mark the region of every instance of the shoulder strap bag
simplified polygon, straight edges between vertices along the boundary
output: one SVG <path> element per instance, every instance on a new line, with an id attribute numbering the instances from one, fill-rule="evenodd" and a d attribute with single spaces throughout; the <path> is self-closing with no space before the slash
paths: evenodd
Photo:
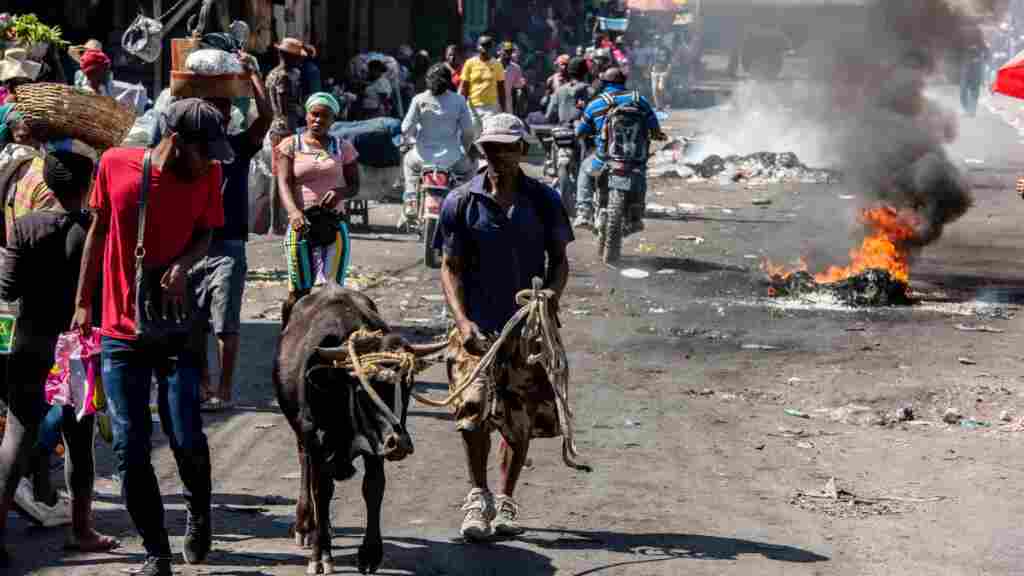
<path id="1" fill-rule="evenodd" d="M 145 152 L 139 198 L 139 213 L 138 238 L 135 253 L 135 334 L 141 344 L 156 346 L 169 346 L 190 333 L 194 321 L 197 316 L 194 296 L 191 289 L 186 289 L 185 302 L 180 315 L 173 317 L 164 317 L 164 291 L 160 282 L 169 267 L 165 266 L 148 269 L 144 267 L 145 248 L 144 241 L 148 196 L 151 188 L 151 179 L 152 149 Z"/>

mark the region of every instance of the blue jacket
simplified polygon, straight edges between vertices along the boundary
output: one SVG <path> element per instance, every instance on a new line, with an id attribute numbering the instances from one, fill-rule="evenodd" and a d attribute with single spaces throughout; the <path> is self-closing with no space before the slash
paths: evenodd
<path id="1" fill-rule="evenodd" d="M 583 120 L 577 127 L 576 132 L 577 136 L 596 135 L 597 150 L 603 149 L 604 140 L 603 129 L 609 109 L 608 103 L 599 96 L 589 102 L 583 113 Z M 609 94 L 613 96 L 613 100 L 616 105 L 628 104 L 633 101 L 634 92 L 626 89 L 624 85 L 618 84 L 607 84 L 601 94 Z M 659 130 L 660 126 L 655 111 L 644 97 L 639 96 L 639 106 L 647 111 L 649 130 Z M 597 170 L 603 168 L 604 162 L 595 154 L 592 169 Z"/>

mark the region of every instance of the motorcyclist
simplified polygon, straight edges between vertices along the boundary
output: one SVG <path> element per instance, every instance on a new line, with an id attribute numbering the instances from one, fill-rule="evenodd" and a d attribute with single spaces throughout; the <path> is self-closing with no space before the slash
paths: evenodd
<path id="1" fill-rule="evenodd" d="M 548 124 L 571 125 L 581 118 L 583 109 L 591 98 L 591 87 L 586 81 L 588 69 L 585 59 L 580 58 L 573 58 L 568 65 L 569 82 L 560 86 L 549 101 L 546 112 L 546 120 Z"/>
<path id="2" fill-rule="evenodd" d="M 582 122 L 577 126 L 576 133 L 578 138 L 595 137 L 596 150 L 586 157 L 581 164 L 577 182 L 578 190 L 577 215 L 573 226 L 593 230 L 595 209 L 594 200 L 594 189 L 596 178 L 604 167 L 604 161 L 599 155 L 603 148 L 605 136 L 603 130 L 610 108 L 603 98 L 595 97 L 584 110 Z M 634 102 L 647 112 L 647 124 L 654 140 L 665 139 L 655 112 L 647 100 L 634 91 L 630 91 L 625 88 L 627 78 L 620 68 L 613 67 L 606 70 L 600 77 L 601 89 L 600 94 L 607 94 L 611 96 L 615 106 L 622 105 Z M 635 232 L 643 229 L 643 216 L 645 207 L 646 187 L 646 177 L 638 179 L 639 194 L 635 194 L 634 201 L 628 208 L 628 222 L 630 231 Z"/>
<path id="3" fill-rule="evenodd" d="M 474 167 L 463 151 L 470 148 L 473 136 L 472 121 L 465 97 L 452 91 L 450 70 L 445 63 L 434 64 L 428 71 L 425 78 L 427 90 L 414 97 L 402 125 L 403 140 L 407 143 L 414 139 L 415 143 L 406 153 L 403 162 L 405 184 L 404 199 L 404 213 L 399 225 L 416 220 L 418 212 L 418 190 L 421 172 L 424 164 L 450 169 L 458 181 L 467 183 L 474 171 Z"/>
<path id="4" fill-rule="evenodd" d="M 602 74 L 613 65 L 611 51 L 606 48 L 598 48 L 593 53 L 591 60 L 591 67 L 590 72 L 593 79 L 593 89 L 595 93 L 600 92 L 602 88 L 601 79 Z"/>

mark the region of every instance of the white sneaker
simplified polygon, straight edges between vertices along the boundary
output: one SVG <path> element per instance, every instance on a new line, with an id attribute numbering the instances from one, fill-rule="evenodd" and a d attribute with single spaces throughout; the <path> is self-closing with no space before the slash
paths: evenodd
<path id="1" fill-rule="evenodd" d="M 469 541 L 478 541 L 485 540 L 491 537 L 493 533 L 491 525 L 491 521 L 496 517 L 496 511 L 492 494 L 479 488 L 475 488 L 470 491 L 462 508 L 466 513 L 460 530 L 462 537 Z"/>
<path id="2" fill-rule="evenodd" d="M 45 527 L 55 527 L 71 524 L 71 505 L 67 500 L 59 499 L 56 505 L 52 507 L 35 500 L 32 486 L 28 479 L 23 478 L 17 487 L 14 497 L 14 503 L 34 522 Z"/>
<path id="3" fill-rule="evenodd" d="M 497 515 L 492 524 L 494 532 L 501 536 L 518 536 L 526 531 L 518 522 L 519 513 L 519 506 L 511 497 L 504 495 L 497 495 L 496 500 Z"/>

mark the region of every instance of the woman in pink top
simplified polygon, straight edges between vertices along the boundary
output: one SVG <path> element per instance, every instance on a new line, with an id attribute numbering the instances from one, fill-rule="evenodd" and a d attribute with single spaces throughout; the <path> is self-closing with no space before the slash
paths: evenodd
<path id="1" fill-rule="evenodd" d="M 341 112 L 341 106 L 332 95 L 321 92 L 312 95 L 306 102 L 306 129 L 299 129 L 296 134 L 283 140 L 276 149 L 279 155 L 278 186 L 281 203 L 288 216 L 289 228 L 284 241 L 292 292 L 283 310 L 283 324 L 287 324 L 288 314 L 293 304 L 314 287 L 332 281 L 344 286 L 350 253 L 349 233 L 341 215 L 345 209 L 344 200 L 358 194 L 359 183 L 356 150 L 348 141 L 330 136 L 329 129 Z"/>

